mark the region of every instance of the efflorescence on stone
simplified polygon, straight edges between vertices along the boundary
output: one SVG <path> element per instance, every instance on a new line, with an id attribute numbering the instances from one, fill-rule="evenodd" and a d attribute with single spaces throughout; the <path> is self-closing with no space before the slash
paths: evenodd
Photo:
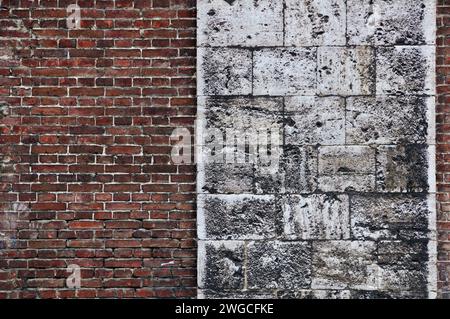
<path id="1" fill-rule="evenodd" d="M 255 0 L 198 0 L 198 135 L 201 145 L 198 168 L 199 298 L 302 298 L 313 299 L 426 298 L 436 296 L 436 254 L 434 162 L 435 146 L 435 0 Z M 270 140 L 263 153 L 271 154 L 267 163 L 253 146 L 262 140 L 257 130 L 277 132 L 279 140 Z"/>

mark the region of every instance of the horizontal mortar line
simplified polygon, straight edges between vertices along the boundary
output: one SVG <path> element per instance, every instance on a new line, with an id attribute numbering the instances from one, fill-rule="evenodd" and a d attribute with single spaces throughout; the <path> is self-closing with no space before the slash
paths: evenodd
<path id="1" fill-rule="evenodd" d="M 259 46 L 246 46 L 242 45 L 220 46 L 204 46 L 202 45 L 196 47 L 199 49 L 235 49 L 252 50 L 275 49 L 286 49 L 305 48 L 303 49 L 310 48 L 329 48 L 327 47 L 336 48 L 356 48 L 360 47 L 381 48 L 409 47 L 428 47 L 435 48 L 437 44 L 433 43 L 428 43 L 424 44 L 388 44 L 384 45 L 370 44 L 362 44 L 344 45 L 346 44 L 338 45 L 313 45 L 297 46 L 293 45 L 289 46 L 269 46 L 265 45 Z"/>

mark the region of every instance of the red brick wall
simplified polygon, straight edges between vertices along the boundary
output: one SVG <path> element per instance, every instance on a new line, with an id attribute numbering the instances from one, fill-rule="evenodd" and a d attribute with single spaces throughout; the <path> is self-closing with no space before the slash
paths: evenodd
<path id="1" fill-rule="evenodd" d="M 450 202 L 450 97 L 450 60 L 449 56 L 450 48 L 450 0 L 438 0 L 438 14 L 437 23 L 438 27 L 437 36 L 437 90 L 438 94 L 437 101 L 437 164 L 438 210 L 438 232 L 439 236 L 438 257 L 438 297 L 450 299 Z"/>
<path id="2" fill-rule="evenodd" d="M 195 169 L 193 165 L 170 165 L 170 135 L 175 127 L 193 127 L 195 114 L 195 0 L 2 0 L 0 14 L 0 145 L 1 149 L 0 194 L 1 213 L 0 227 L 12 240 L 0 250 L 0 298 L 129 297 L 190 297 L 196 295 Z M 66 25 L 67 5 L 77 2 L 81 9 L 81 29 L 68 29 Z M 67 268 L 70 263 L 81 266 L 81 289 L 75 290 L 66 288 Z M 173 260 L 173 265 L 160 266 Z M 13 221 L 18 211 L 21 217 Z"/>

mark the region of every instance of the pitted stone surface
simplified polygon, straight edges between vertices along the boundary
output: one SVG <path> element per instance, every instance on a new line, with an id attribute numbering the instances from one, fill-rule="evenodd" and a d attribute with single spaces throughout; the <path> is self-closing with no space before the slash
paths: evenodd
<path id="1" fill-rule="evenodd" d="M 354 45 L 364 45 L 368 44 L 385 45 L 404 45 L 435 44 L 435 36 L 434 29 L 436 4 L 434 0 L 348 0 L 347 4 L 348 10 L 348 24 L 349 44 Z"/>
<path id="2" fill-rule="evenodd" d="M 435 48 L 432 46 L 398 46 L 396 47 L 378 47 L 377 52 L 377 94 L 385 95 L 394 94 L 435 95 Z"/>
<path id="3" fill-rule="evenodd" d="M 314 95 L 316 88 L 316 66 L 317 50 L 314 48 L 273 48 L 254 51 L 254 66 L 253 95 Z"/>
<path id="4" fill-rule="evenodd" d="M 327 241 L 323 242 L 313 242 L 313 267 L 314 271 L 312 281 L 312 289 L 348 289 L 371 290 L 376 290 L 375 284 L 377 280 L 376 249 L 376 243 L 368 241 Z"/>
<path id="5" fill-rule="evenodd" d="M 346 37 L 345 33 L 346 27 L 346 11 L 345 0 L 286 0 L 285 36 L 287 46 L 315 46 L 338 45 L 346 45 Z"/>
<path id="6" fill-rule="evenodd" d="M 434 106 L 432 98 L 419 97 L 415 96 L 399 97 L 394 97 L 352 97 L 347 100 L 347 113 L 346 133 L 348 142 L 354 144 L 376 144 L 418 143 L 421 144 L 427 143 L 429 136 L 429 120 L 430 108 Z"/>
<path id="7" fill-rule="evenodd" d="M 198 234 L 200 239 L 241 239 L 239 240 L 253 239 L 276 238 L 281 236 L 283 228 L 282 223 L 282 213 L 273 196 L 231 195 L 204 195 L 199 198 L 198 208 L 199 212 L 199 223 L 203 225 Z"/>
<path id="8" fill-rule="evenodd" d="M 298 196 L 300 195 L 287 196 L 283 200 L 284 232 L 287 238 L 301 240 L 318 239 L 320 240 L 331 239 L 335 240 L 340 239 L 350 239 L 350 233 L 349 200 L 347 195 L 338 195 L 325 194 L 321 195 Z"/>
<path id="9" fill-rule="evenodd" d="M 429 147 L 426 145 L 404 145 L 390 146 L 382 145 L 377 150 L 377 190 L 381 192 L 427 192 L 429 188 L 428 166 L 432 156 L 429 152 Z"/>
<path id="10" fill-rule="evenodd" d="M 285 143 L 292 145 L 311 145 L 316 144 L 333 145 L 337 145 L 345 143 L 345 102 L 344 98 L 334 97 L 317 98 L 313 97 L 300 97 L 286 97 L 285 102 L 286 117 L 285 120 Z"/>
<path id="11" fill-rule="evenodd" d="M 250 243 L 248 247 L 248 288 L 257 290 L 276 289 L 293 289 L 306 288 L 310 287 L 311 277 L 311 245 L 306 242 L 297 242 L 262 241 Z"/>
<path id="12" fill-rule="evenodd" d="M 366 192 L 375 190 L 375 150 L 370 147 L 364 146 L 328 146 L 324 147 L 320 147 L 319 154 L 319 189 L 326 192 L 336 192 L 355 191 Z"/>
<path id="13" fill-rule="evenodd" d="M 199 71 L 198 89 L 199 95 L 247 95 L 252 93 L 252 54 L 250 50 L 234 48 L 199 48 L 197 52 L 198 56 L 198 73 Z"/>
<path id="14" fill-rule="evenodd" d="M 199 288 L 222 290 L 243 289 L 244 287 L 244 243 L 235 241 L 212 241 L 206 242 L 200 241 L 198 249 L 199 253 L 199 267 L 202 271 L 199 273 L 198 280 L 198 284 Z"/>
<path id="15" fill-rule="evenodd" d="M 200 31 L 198 35 L 198 42 L 199 46 L 264 46 L 269 43 L 273 45 L 283 45 L 283 1 L 264 0 L 252 1 L 235 1 L 229 2 L 222 0 L 200 0 L 198 8 L 199 23 L 198 27 Z"/>
<path id="16" fill-rule="evenodd" d="M 396 195 L 390 194 L 382 195 L 370 194 L 368 195 L 354 195 L 350 197 L 351 222 L 352 236 L 360 240 L 415 240 L 428 238 L 430 226 L 428 220 L 433 213 L 429 204 L 429 200 L 427 196 L 422 194 L 414 195 Z"/>
<path id="17" fill-rule="evenodd" d="M 317 188 L 317 172 L 318 152 L 317 148 L 310 146 L 305 147 L 295 146 L 285 146 L 284 151 L 282 164 L 284 175 L 284 188 L 285 192 L 295 194 L 313 193 Z"/>
<path id="18" fill-rule="evenodd" d="M 318 95 L 339 95 L 343 96 L 356 95 L 369 95 L 375 93 L 375 56 L 373 48 L 367 47 L 359 47 L 355 48 L 339 47 L 320 47 L 318 50 Z"/>
<path id="19" fill-rule="evenodd" d="M 203 298 L 360 298 L 434 298 L 436 291 L 436 253 L 435 162 L 435 9 L 436 0 L 198 0 L 198 111 L 197 140 L 199 145 L 198 172 L 199 296 Z"/>

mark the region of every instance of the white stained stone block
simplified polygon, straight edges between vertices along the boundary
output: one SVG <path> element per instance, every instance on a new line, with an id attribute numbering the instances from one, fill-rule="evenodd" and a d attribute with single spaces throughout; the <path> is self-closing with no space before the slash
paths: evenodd
<path id="1" fill-rule="evenodd" d="M 345 0 L 286 0 L 285 27 L 285 41 L 287 46 L 315 46 L 338 45 L 346 45 L 346 40 L 345 30 L 346 28 L 346 11 Z"/>
<path id="2" fill-rule="evenodd" d="M 201 46 L 278 46 L 283 44 L 283 2 L 270 0 L 245 1 L 203 0 L 198 0 L 198 45 Z"/>
<path id="3" fill-rule="evenodd" d="M 323 95 L 370 95 L 375 93 L 375 59 L 374 50 L 369 47 L 345 48 L 347 47 L 320 47 L 318 50 L 318 94 Z"/>
<path id="4" fill-rule="evenodd" d="M 296 195 L 284 197 L 283 201 L 284 231 L 288 239 L 300 240 L 317 239 L 322 240 L 329 239 L 333 240 L 344 239 L 350 239 L 350 233 L 349 200 L 347 195 L 330 195 L 324 194 L 322 195 L 314 195 L 304 196 Z"/>
<path id="5" fill-rule="evenodd" d="M 435 0 L 392 0 L 388 1 L 384 0 L 348 0 L 347 4 L 348 10 L 347 29 L 350 45 L 365 45 L 369 44 L 382 45 L 402 45 L 435 44 L 436 6 Z"/>
<path id="6" fill-rule="evenodd" d="M 317 144 L 332 145 L 345 143 L 345 99 L 338 97 L 297 97 L 287 97 L 285 100 L 286 121 L 285 122 L 285 143 L 290 145 Z"/>
<path id="7" fill-rule="evenodd" d="M 254 81 L 253 85 L 254 89 L 253 95 L 314 95 L 316 90 L 316 57 L 317 52 L 315 48 L 268 48 L 255 51 L 254 56 Z"/>

